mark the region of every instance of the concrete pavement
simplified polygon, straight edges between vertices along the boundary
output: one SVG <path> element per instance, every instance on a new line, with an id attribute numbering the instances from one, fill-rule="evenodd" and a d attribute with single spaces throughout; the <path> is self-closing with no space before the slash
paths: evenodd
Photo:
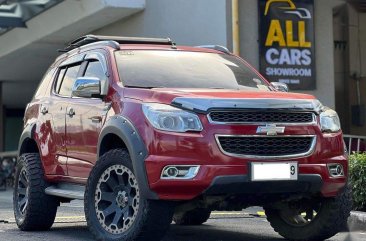
<path id="1" fill-rule="evenodd" d="M 195 227 L 191 226 L 180 226 L 172 224 L 170 230 L 163 241 L 247 241 L 274 241 L 285 240 L 276 233 L 275 233 L 261 212 L 259 208 L 251 208 L 238 212 L 214 212 L 208 222 L 203 225 Z M 13 215 L 12 206 L 12 194 L 10 190 L 6 192 L 0 192 L 0 219 L 8 223 L 0 222 L 0 240 L 13 241 L 62 241 L 66 240 L 74 241 L 78 240 L 85 241 L 93 239 L 87 228 L 83 211 L 83 203 L 80 201 L 74 201 L 68 204 L 62 204 L 58 211 L 56 222 L 50 231 L 44 232 L 22 232 L 17 229 Z M 328 241 L 355 241 L 366 240 L 366 232 L 353 231 L 349 233 L 340 233 Z"/>

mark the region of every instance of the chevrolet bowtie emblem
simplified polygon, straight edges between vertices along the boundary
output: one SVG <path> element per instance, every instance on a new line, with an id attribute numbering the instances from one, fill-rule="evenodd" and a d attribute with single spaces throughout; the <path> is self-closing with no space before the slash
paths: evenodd
<path id="1" fill-rule="evenodd" d="M 285 127 L 278 127 L 274 124 L 268 124 L 265 126 L 259 126 L 257 129 L 256 133 L 265 134 L 269 136 L 275 136 L 275 135 L 284 133 Z"/>

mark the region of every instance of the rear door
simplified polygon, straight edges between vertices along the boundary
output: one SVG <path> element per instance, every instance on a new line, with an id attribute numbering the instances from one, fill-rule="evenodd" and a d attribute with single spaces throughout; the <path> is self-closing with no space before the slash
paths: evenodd
<path id="1" fill-rule="evenodd" d="M 103 125 L 105 118 L 110 106 L 109 103 L 105 103 L 102 98 L 87 98 L 73 97 L 67 109 L 66 122 L 66 144 L 68 159 L 68 172 L 69 176 L 83 178 L 87 178 L 97 159 L 97 146 L 99 134 Z M 102 86 L 108 83 L 105 56 L 99 52 L 86 55 L 81 76 L 99 78 L 102 82 Z"/>
<path id="2" fill-rule="evenodd" d="M 54 159 L 56 164 L 50 174 L 62 176 L 68 176 L 67 167 L 66 133 L 65 125 L 66 119 L 66 115 L 67 107 L 71 98 L 71 88 L 80 71 L 81 62 L 77 61 L 76 63 L 67 63 L 59 67 L 57 79 L 52 88 L 52 97 L 47 110 L 52 119 L 51 125 L 52 135 L 52 144 L 49 149 L 50 156 Z"/>
<path id="3" fill-rule="evenodd" d="M 55 174 L 58 166 L 58 163 L 55 158 L 55 151 L 56 145 L 52 122 L 52 112 L 49 110 L 52 109 L 52 98 L 49 91 L 50 90 L 49 85 L 52 85 L 54 81 L 57 77 L 57 68 L 51 68 L 45 76 L 34 97 L 32 102 L 39 102 L 38 108 L 37 123 L 35 131 L 35 137 L 39 145 L 42 162 L 45 163 L 44 170 L 46 174 Z M 27 109 L 26 118 L 34 117 L 35 110 L 34 105 L 30 104 Z"/>

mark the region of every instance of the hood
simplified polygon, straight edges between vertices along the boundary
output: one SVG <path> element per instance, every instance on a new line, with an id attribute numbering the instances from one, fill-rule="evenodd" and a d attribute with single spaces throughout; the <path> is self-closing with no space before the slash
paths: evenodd
<path id="1" fill-rule="evenodd" d="M 198 112 L 206 112 L 210 109 L 220 109 L 225 108 L 236 109 L 260 109 L 264 108 L 269 109 L 291 109 L 311 111 L 318 111 L 321 106 L 320 102 L 313 96 L 305 94 L 279 92 L 275 91 L 255 91 L 239 90 L 217 89 L 176 89 L 160 88 L 146 89 L 126 88 L 124 92 L 124 97 L 129 98 L 138 99 L 144 102 L 154 102 L 158 103 L 171 104 L 180 108 L 192 110 Z"/>

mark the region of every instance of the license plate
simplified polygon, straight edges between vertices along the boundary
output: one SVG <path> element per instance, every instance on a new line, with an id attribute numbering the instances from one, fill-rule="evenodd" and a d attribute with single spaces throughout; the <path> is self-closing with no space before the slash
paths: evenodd
<path id="1" fill-rule="evenodd" d="M 296 162 L 291 162 L 269 163 L 262 163 L 256 162 L 258 163 L 251 163 L 251 180 L 254 181 L 269 181 L 292 180 L 297 180 L 298 178 L 298 163 Z"/>

